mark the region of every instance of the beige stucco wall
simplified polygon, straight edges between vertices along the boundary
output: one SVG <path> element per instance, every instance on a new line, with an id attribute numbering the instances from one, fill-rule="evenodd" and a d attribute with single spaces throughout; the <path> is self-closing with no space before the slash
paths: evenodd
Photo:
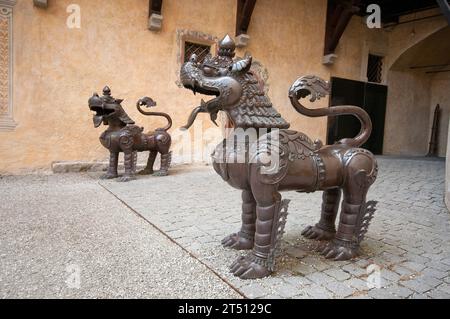
<path id="1" fill-rule="evenodd" d="M 174 150 L 179 151 L 181 138 L 178 128 L 184 124 L 190 110 L 199 104 L 201 97 L 176 86 L 179 67 L 177 29 L 199 31 L 219 38 L 228 33 L 234 35 L 236 0 L 165 0 L 163 7 L 163 29 L 159 33 L 147 30 L 148 0 L 100 0 L 96 1 L 78 0 L 81 10 L 81 29 L 69 29 L 66 25 L 68 0 L 49 1 L 49 8 L 45 10 L 34 8 L 30 0 L 18 0 L 14 10 L 14 116 L 19 126 L 12 132 L 0 132 L 0 173 L 18 173 L 32 169 L 49 168 L 53 161 L 86 161 L 105 160 L 108 152 L 97 142 L 102 129 L 94 129 L 87 101 L 93 91 L 100 91 L 106 83 L 112 88 L 114 97 L 126 99 L 123 104 L 132 118 L 147 129 L 158 127 L 165 121 L 140 115 L 134 108 L 135 101 L 146 94 L 158 101 L 157 110 L 168 112 L 174 118 Z M 323 41 L 325 30 L 326 0 L 278 0 L 276 7 L 270 0 L 258 0 L 248 32 L 251 37 L 249 46 L 236 52 L 241 56 L 249 52 L 269 70 L 269 94 L 274 105 L 292 125 L 293 129 L 302 131 L 314 138 L 326 139 L 326 118 L 312 119 L 297 114 L 290 105 L 287 95 L 288 88 L 297 77 L 307 74 L 316 74 L 328 80 L 331 75 L 365 81 L 365 67 L 368 52 L 395 56 L 412 44 L 412 40 L 399 45 L 387 31 L 367 29 L 360 17 L 354 17 L 343 36 L 336 52 L 339 57 L 332 67 L 322 66 Z M 220 139 L 220 130 L 210 131 L 202 144 L 213 144 Z M 204 132 L 212 127 L 207 115 L 200 115 L 201 121 L 195 125 Z M 192 149 L 199 161 L 205 149 L 197 146 Z M 328 99 L 323 99 L 313 107 L 328 106 Z M 438 27 L 434 23 L 423 32 L 430 32 Z"/>
<path id="2" fill-rule="evenodd" d="M 434 111 L 437 104 L 441 105 L 440 106 L 440 114 L 438 136 L 438 155 L 445 158 L 447 150 L 447 142 L 449 126 L 450 110 L 450 73 L 437 73 L 431 78 L 430 101 L 430 125 L 432 125 Z"/>

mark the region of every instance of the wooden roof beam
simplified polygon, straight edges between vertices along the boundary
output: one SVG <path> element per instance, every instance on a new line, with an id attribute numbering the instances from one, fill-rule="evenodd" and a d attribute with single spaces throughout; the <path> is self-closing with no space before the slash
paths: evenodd
<path id="1" fill-rule="evenodd" d="M 353 15 L 360 11 L 359 7 L 353 5 L 357 2 L 351 0 L 347 1 L 343 1 L 329 0 L 328 3 L 326 23 L 326 29 L 324 49 L 324 64 L 332 64 L 336 57 L 334 54 L 340 39 L 344 32 Z"/>
<path id="2" fill-rule="evenodd" d="M 447 20 L 449 25 L 450 25 L 450 6 L 447 0 L 436 0 L 444 16 Z"/>
<path id="3" fill-rule="evenodd" d="M 236 28 L 236 45 L 240 47 L 247 46 L 250 38 L 247 33 L 248 29 L 256 2 L 256 0 L 237 0 Z"/>

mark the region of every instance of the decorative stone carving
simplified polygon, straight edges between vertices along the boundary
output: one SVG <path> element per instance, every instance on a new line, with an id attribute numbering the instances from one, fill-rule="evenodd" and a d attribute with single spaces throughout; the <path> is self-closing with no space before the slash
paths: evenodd
<path id="1" fill-rule="evenodd" d="M 322 59 L 322 63 L 325 65 L 333 65 L 335 62 L 338 56 L 335 54 L 331 53 L 331 54 L 324 55 Z"/>
<path id="2" fill-rule="evenodd" d="M 154 13 L 153 12 L 149 18 L 149 24 L 148 26 L 149 30 L 154 31 L 160 31 L 162 27 L 163 17 L 162 15 Z"/>
<path id="3" fill-rule="evenodd" d="M 13 25 L 13 7 L 16 3 L 16 0 L 0 0 L 0 131 L 12 131 L 17 125 L 13 118 L 13 85 L 12 81 L 13 73 L 13 67 L 12 63 L 13 57 L 13 37 L 12 39 L 13 31 L 12 27 Z"/>
<path id="4" fill-rule="evenodd" d="M 247 34 L 241 34 L 236 37 L 236 47 L 241 48 L 247 46 L 248 46 L 250 40 L 250 36 Z"/>

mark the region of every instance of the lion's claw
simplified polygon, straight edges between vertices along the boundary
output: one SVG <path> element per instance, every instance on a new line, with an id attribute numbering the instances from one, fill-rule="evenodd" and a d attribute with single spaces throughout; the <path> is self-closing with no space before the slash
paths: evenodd
<path id="1" fill-rule="evenodd" d="M 153 169 L 148 169 L 146 168 L 138 172 L 139 175 L 150 175 L 154 173 Z"/>
<path id="2" fill-rule="evenodd" d="M 321 253 L 328 259 L 332 259 L 336 261 L 343 261 L 351 259 L 357 256 L 357 248 L 351 247 L 339 241 L 335 240 L 333 241 L 328 243 L 326 247 L 323 249 Z"/>
<path id="3" fill-rule="evenodd" d="M 154 176 L 160 177 L 165 176 L 169 175 L 167 174 L 169 173 L 165 170 L 161 170 L 154 172 L 153 175 Z"/>
<path id="4" fill-rule="evenodd" d="M 301 235 L 308 239 L 323 240 L 330 240 L 334 238 L 335 234 L 335 232 L 328 231 L 323 229 L 316 225 L 314 226 L 309 226 L 304 229 L 301 233 Z"/>
<path id="5" fill-rule="evenodd" d="M 254 279 L 263 278 L 269 276 L 271 273 L 268 268 L 264 266 L 259 263 L 255 262 L 255 256 L 251 253 L 245 257 L 241 256 L 230 266 L 230 271 L 236 276 L 242 279 Z"/>
<path id="6" fill-rule="evenodd" d="M 107 173 L 103 175 L 99 178 L 102 179 L 113 179 L 118 177 L 118 174 L 111 173 Z"/>
<path id="7" fill-rule="evenodd" d="M 245 238 L 241 236 L 237 233 L 234 233 L 224 238 L 221 242 L 222 245 L 227 248 L 230 248 L 238 250 L 247 250 L 253 248 L 253 240 Z"/>
<path id="8" fill-rule="evenodd" d="M 127 182 L 137 179 L 134 176 L 127 175 L 120 177 L 118 180 L 118 182 Z"/>

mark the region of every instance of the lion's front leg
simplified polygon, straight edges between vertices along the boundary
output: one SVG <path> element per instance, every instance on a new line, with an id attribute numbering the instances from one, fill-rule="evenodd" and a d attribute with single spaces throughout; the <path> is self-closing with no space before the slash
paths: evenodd
<path id="1" fill-rule="evenodd" d="M 123 176 L 119 179 L 119 182 L 127 182 L 135 179 L 135 160 L 136 152 L 130 151 L 124 153 L 124 160 L 125 172 Z"/>
<path id="2" fill-rule="evenodd" d="M 339 207 L 341 195 L 341 190 L 338 188 L 328 190 L 324 190 L 323 197 L 321 216 L 319 222 L 313 226 L 309 226 L 304 229 L 301 234 L 305 237 L 309 239 L 322 240 L 332 240 L 334 237 L 336 232 L 335 223 L 336 218 Z"/>
<path id="3" fill-rule="evenodd" d="M 119 153 L 110 151 L 110 155 L 109 166 L 106 174 L 101 177 L 103 179 L 112 179 L 118 177 L 118 161 Z"/>
<path id="4" fill-rule="evenodd" d="M 250 190 L 244 190 L 242 193 L 242 223 L 241 230 L 226 237 L 221 242 L 223 246 L 238 250 L 245 250 L 253 248 L 255 231 L 256 213 L 256 202 Z"/>
<path id="5" fill-rule="evenodd" d="M 238 258 L 231 266 L 231 272 L 242 279 L 253 279 L 266 277 L 271 274 L 274 269 L 276 256 L 281 242 L 281 237 L 284 231 L 284 226 L 286 221 L 288 201 L 286 200 L 281 201 L 281 196 L 276 190 L 275 185 L 260 185 L 254 193 L 257 202 L 256 211 L 256 227 L 253 251 L 246 256 Z M 274 196 L 266 196 L 270 194 Z M 255 195 L 258 194 L 263 197 Z"/>

